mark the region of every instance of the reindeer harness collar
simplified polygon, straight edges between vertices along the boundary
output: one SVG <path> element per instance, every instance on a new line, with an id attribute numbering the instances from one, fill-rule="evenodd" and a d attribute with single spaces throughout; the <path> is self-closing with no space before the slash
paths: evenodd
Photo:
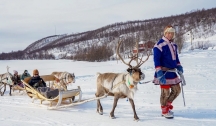
<path id="1" fill-rule="evenodd" d="M 134 84 L 130 82 L 129 78 L 128 78 L 127 82 L 125 76 L 130 73 L 126 73 L 128 74 L 123 75 L 122 81 L 113 86 L 112 89 L 116 88 L 117 86 L 121 84 L 125 84 L 129 86 L 126 86 L 130 89 L 134 88 Z M 114 82 L 116 78 L 118 76 L 114 76 L 116 77 L 114 78 L 112 84 Z M 130 74 L 131 76 L 131 73 Z"/>

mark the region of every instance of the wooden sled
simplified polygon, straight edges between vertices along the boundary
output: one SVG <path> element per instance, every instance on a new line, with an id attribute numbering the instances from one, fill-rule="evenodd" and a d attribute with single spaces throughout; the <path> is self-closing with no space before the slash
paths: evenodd
<path id="1" fill-rule="evenodd" d="M 35 99 L 37 99 L 41 101 L 41 105 L 43 101 L 49 101 L 50 103 L 50 107 L 49 105 L 48 109 L 57 109 L 64 108 L 68 107 L 82 104 L 88 102 L 104 98 L 108 97 L 107 96 L 107 94 L 103 96 L 94 98 L 81 100 L 82 96 L 82 92 L 79 86 L 78 85 L 78 89 L 66 90 L 59 90 L 59 95 L 56 97 L 52 99 L 49 99 L 44 96 L 38 91 L 29 85 L 28 82 L 29 82 L 31 78 L 25 78 L 25 80 L 22 80 L 23 84 L 25 85 L 25 89 L 27 93 L 28 96 L 34 100 L 32 101 L 33 103 Z M 42 77 L 44 81 L 52 81 L 56 79 L 55 76 L 51 75 L 47 75 L 45 76 L 41 76 L 41 79 Z M 61 105 L 62 101 L 64 101 L 69 99 L 70 103 L 65 105 Z M 72 98 L 78 95 L 79 95 L 79 99 L 76 101 L 72 101 Z M 54 102 L 57 102 L 56 106 L 52 106 L 53 101 Z"/>
<path id="2" fill-rule="evenodd" d="M 12 88 L 13 93 L 16 89 L 17 90 L 20 92 L 20 91 L 24 91 L 26 89 L 18 85 L 13 85 Z"/>
<path id="3" fill-rule="evenodd" d="M 24 79 L 26 80 L 22 80 L 23 83 L 28 96 L 33 99 L 32 103 L 33 102 L 35 101 L 33 100 L 40 100 L 41 105 L 43 101 L 47 101 L 50 102 L 50 107 L 51 107 L 53 102 L 57 102 L 56 106 L 55 106 L 56 108 L 61 105 L 62 101 L 69 100 L 71 104 L 72 102 L 72 98 L 78 95 L 79 95 L 79 97 L 78 101 L 81 101 L 82 93 L 82 92 L 79 86 L 78 85 L 78 89 L 68 90 L 67 91 L 61 90 L 59 88 L 59 95 L 54 98 L 51 99 L 47 98 L 38 91 L 29 85 L 27 82 L 31 80 L 28 78 Z"/>

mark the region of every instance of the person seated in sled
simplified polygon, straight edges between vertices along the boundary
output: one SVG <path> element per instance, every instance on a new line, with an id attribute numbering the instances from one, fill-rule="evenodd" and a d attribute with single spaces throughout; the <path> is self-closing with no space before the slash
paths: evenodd
<path id="1" fill-rule="evenodd" d="M 14 73 L 13 77 L 14 85 L 17 85 L 23 88 L 24 88 L 24 86 L 21 81 L 19 74 L 18 76 L 18 71 L 15 70 L 13 71 Z"/>
<path id="2" fill-rule="evenodd" d="M 36 89 L 39 87 L 47 87 L 45 82 L 44 81 L 39 75 L 39 71 L 36 69 L 34 70 L 33 71 L 33 76 L 29 82 L 29 85 Z"/>
<path id="3" fill-rule="evenodd" d="M 43 95 L 47 98 L 54 98 L 59 95 L 59 90 L 57 89 L 52 89 L 46 86 L 46 84 L 43 79 L 39 76 L 39 72 L 36 68 L 34 71 L 33 69 L 33 76 L 29 82 L 30 87 L 31 86 L 37 90 Z"/>
<path id="4" fill-rule="evenodd" d="M 31 76 L 28 72 L 27 70 L 24 70 L 23 74 L 21 76 L 21 80 L 23 80 L 28 77 L 32 77 Z"/>

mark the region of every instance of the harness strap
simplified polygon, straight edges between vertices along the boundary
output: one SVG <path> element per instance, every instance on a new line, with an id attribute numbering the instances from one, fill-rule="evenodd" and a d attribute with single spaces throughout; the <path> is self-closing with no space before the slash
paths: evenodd
<path id="1" fill-rule="evenodd" d="M 112 90 L 118 86 L 119 85 L 125 83 L 125 80 L 124 80 L 120 82 L 115 85 L 114 86 L 112 89 Z"/>
<path id="2" fill-rule="evenodd" d="M 113 88 L 113 84 L 115 80 L 118 75 L 116 75 L 113 80 L 112 83 L 111 91 Z M 109 92 L 110 92 L 110 91 L 109 90 Z"/>
<path id="3" fill-rule="evenodd" d="M 112 89 L 113 90 L 114 89 L 121 84 L 126 84 L 126 82 L 125 77 L 128 73 L 125 75 L 123 75 L 122 80 L 122 81 L 113 86 L 113 84 L 115 80 L 118 75 L 114 77 L 116 78 L 113 79 L 112 86 L 111 90 L 109 90 L 110 91 L 106 93 L 109 94 L 107 93 L 111 92 Z M 128 79 L 128 81 L 129 81 L 129 80 Z M 102 86 L 103 88 L 103 85 Z M 106 91 L 105 90 L 105 92 L 106 92 Z"/>
<path id="4" fill-rule="evenodd" d="M 133 88 L 135 86 L 131 84 L 129 80 L 129 79 L 128 77 L 128 81 L 127 81 L 130 88 Z"/>
<path id="5" fill-rule="evenodd" d="M 117 86 L 121 84 L 125 84 L 126 83 L 125 76 L 127 75 L 123 75 L 122 79 L 123 80 L 115 85 L 114 86 L 112 89 L 112 90 L 117 87 Z"/>

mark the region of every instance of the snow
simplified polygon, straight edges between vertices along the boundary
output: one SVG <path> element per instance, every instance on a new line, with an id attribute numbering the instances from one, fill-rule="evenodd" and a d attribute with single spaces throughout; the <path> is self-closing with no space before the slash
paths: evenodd
<path id="1" fill-rule="evenodd" d="M 216 31 L 213 29 L 216 29 L 216 25 L 212 25 L 212 29 L 208 28 L 206 32 L 202 27 L 198 27 L 197 30 L 193 29 L 192 36 L 191 35 L 190 31 L 188 31 L 188 32 L 184 34 L 185 44 L 184 42 L 184 47 L 182 51 L 187 51 L 191 49 L 191 45 L 193 49 L 199 49 L 197 48 L 202 49 L 200 48 L 206 49 L 210 49 L 208 50 L 214 49 L 215 51 L 216 45 Z M 192 44 L 191 41 L 191 36 L 192 38 Z"/>
<path id="2" fill-rule="evenodd" d="M 96 114 L 96 101 L 88 102 L 81 105 L 55 110 L 47 110 L 48 103 L 44 102 L 42 106 L 39 101 L 32 102 L 32 100 L 27 96 L 25 92 L 20 92 L 16 91 L 12 93 L 12 96 L 9 96 L 8 86 L 5 95 L 0 97 L 0 124 L 4 126 L 9 126 L 14 125 L 18 126 L 25 125 L 35 126 L 39 125 L 50 126 L 54 125 L 69 126 L 126 126 L 130 125 L 163 126 L 196 126 L 200 125 L 207 126 L 216 126 L 216 88 L 215 84 L 216 80 L 215 74 L 216 68 L 215 69 L 216 59 L 216 50 L 194 50 L 192 51 L 185 51 L 179 55 L 182 64 L 184 68 L 184 74 L 187 84 L 184 89 L 186 103 L 185 108 L 183 104 L 182 94 L 180 94 L 174 102 L 173 101 L 175 118 L 173 119 L 166 119 L 160 116 L 161 112 L 160 105 L 160 88 L 151 83 L 137 85 L 139 90 L 135 94 L 134 100 L 137 114 L 140 119 L 138 122 L 133 121 L 133 112 L 130 103 L 124 99 L 119 99 L 115 112 L 116 119 L 110 119 L 109 114 L 112 108 L 113 101 L 113 97 L 108 97 L 101 100 L 104 111 L 103 115 Z M 51 74 L 54 71 L 67 71 L 75 74 L 76 78 L 76 82 L 70 85 L 68 89 L 73 89 L 80 85 L 83 93 L 83 99 L 93 98 L 96 91 L 96 73 L 99 72 L 103 73 L 106 72 L 125 72 L 128 67 L 119 61 L 97 62 L 89 62 L 65 60 L 0 60 L 0 73 L 6 73 L 6 66 L 10 66 L 10 72 L 17 70 L 21 74 L 26 69 L 32 74 L 33 69 L 38 69 L 41 75 Z M 154 68 L 152 56 L 151 56 L 148 61 L 141 66 L 142 71 L 145 73 L 146 77 L 144 81 L 148 81 L 153 79 Z"/>

